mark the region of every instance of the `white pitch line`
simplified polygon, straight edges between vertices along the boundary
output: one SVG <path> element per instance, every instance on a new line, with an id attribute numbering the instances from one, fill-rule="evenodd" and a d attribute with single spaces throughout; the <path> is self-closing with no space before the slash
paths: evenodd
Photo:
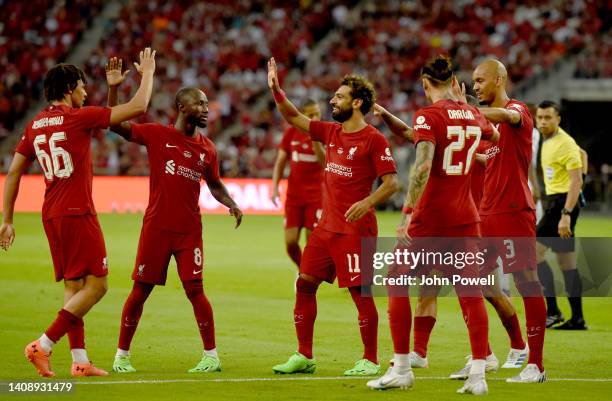
<path id="1" fill-rule="evenodd" d="M 245 382 L 295 381 L 312 381 L 335 380 L 364 380 L 373 377 L 348 377 L 344 376 L 330 377 L 306 377 L 298 376 L 296 377 L 266 377 L 244 378 L 228 378 L 206 379 L 157 379 L 102 381 L 94 381 L 82 382 L 77 380 L 73 382 L 77 385 L 106 385 L 129 384 L 156 384 L 179 383 L 204 383 Z M 547 381 L 554 382 L 612 382 L 612 378 L 548 378 Z M 450 379 L 444 376 L 417 376 L 416 380 L 438 380 L 449 381 Z M 505 381 L 505 378 L 486 378 L 490 381 Z"/>

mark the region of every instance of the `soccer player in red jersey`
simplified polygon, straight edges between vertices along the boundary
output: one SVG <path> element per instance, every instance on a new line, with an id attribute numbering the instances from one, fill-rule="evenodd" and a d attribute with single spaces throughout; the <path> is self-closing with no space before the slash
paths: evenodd
<path id="1" fill-rule="evenodd" d="M 316 225 L 322 209 L 322 168 L 325 158 L 324 150 L 319 142 L 313 142 L 308 134 L 294 127 L 288 127 L 283 134 L 273 172 L 273 187 L 272 202 L 277 205 L 279 198 L 278 184 L 281 179 L 288 159 L 290 160 L 290 172 L 288 180 L 285 204 L 285 240 L 286 250 L 291 259 L 299 269 L 302 253 L 299 242 L 301 228 L 306 228 L 306 240 Z M 307 100 L 302 107 L 303 114 L 308 118 L 315 121 L 319 121 L 321 117 L 320 107 L 315 100 Z"/>
<path id="2" fill-rule="evenodd" d="M 345 375 L 375 375 L 380 369 L 377 358 L 377 337 L 378 315 L 373 299 L 369 294 L 371 286 L 372 266 L 358 261 L 366 259 L 362 254 L 362 237 L 376 237 L 377 227 L 374 206 L 388 199 L 398 188 L 396 169 L 387 140 L 378 130 L 366 123 L 364 117 L 371 109 L 375 101 L 375 92 L 371 84 L 362 77 L 351 75 L 345 76 L 330 102 L 332 109 L 332 116 L 336 122 L 313 121 L 298 111 L 286 97 L 279 85 L 275 61 L 272 57 L 268 65 L 268 82 L 279 111 L 291 125 L 309 134 L 312 140 L 326 144 L 326 165 L 324 177 L 323 212 L 319 223 L 311 235 L 304 251 L 300 265 L 300 273 L 296 282 L 296 300 L 294 315 L 299 350 L 285 363 L 272 367 L 275 373 L 313 373 L 316 367 L 312 349 L 314 324 L 317 312 L 316 295 L 318 287 L 322 281 L 333 282 L 337 276 L 339 288 L 348 288 L 358 311 L 359 326 L 364 349 L 363 359 L 359 360 L 352 369 L 345 371 Z M 372 185 L 378 177 L 383 183 L 372 193 Z"/>
<path id="3" fill-rule="evenodd" d="M 497 125 L 501 135 L 499 143 L 489 149 L 484 184 L 484 193 L 480 208 L 482 236 L 487 238 L 487 262 L 485 269 L 496 269 L 498 255 L 501 256 L 505 273 L 512 273 L 518 290 L 523 298 L 526 317 L 527 338 L 529 355 L 528 364 L 518 376 L 508 379 L 507 382 L 524 383 L 545 382 L 546 376 L 543 365 L 543 350 L 546 319 L 546 307 L 537 274 L 535 248 L 535 207 L 528 183 L 528 172 L 531 159 L 533 120 L 526 105 L 509 97 L 506 92 L 507 74 L 505 66 L 500 61 L 489 59 L 478 65 L 473 74 L 473 88 L 480 103 L 489 106 L 481 109 L 488 120 Z M 518 326 L 515 314 L 513 326 Z"/>
<path id="4" fill-rule="evenodd" d="M 49 359 L 52 347 L 67 333 L 69 338 L 73 361 L 71 372 L 72 376 L 98 376 L 108 374 L 92 365 L 85 350 L 83 317 L 107 292 L 107 259 L 103 235 L 99 225 L 92 199 L 92 166 L 90 144 L 93 130 L 105 128 L 145 113 L 151 96 L 155 66 L 155 52 L 147 48 L 140 53 L 140 64 L 135 64 L 142 74 L 141 84 L 133 98 L 127 103 L 111 107 L 83 106 L 87 94 L 85 89 L 86 79 L 84 74 L 76 65 L 60 64 L 48 70 L 44 80 L 44 90 L 49 106 L 39 113 L 26 127 L 25 133 L 18 145 L 5 182 L 3 223 L 0 229 L 0 246 L 6 250 L 14 241 L 13 213 L 21 177 L 33 160 L 37 158 L 44 175 L 46 189 L 42 212 L 43 225 L 48 239 L 54 266 L 56 281 L 64 280 L 64 304 L 57 317 L 39 339 L 32 342 L 26 346 L 25 355 L 34 365 L 41 376 L 49 377 L 54 376 Z"/>
<path id="5" fill-rule="evenodd" d="M 189 370 L 190 373 L 221 371 L 221 366 L 215 343 L 213 311 L 203 289 L 203 259 L 202 224 L 199 205 L 200 181 L 204 179 L 213 196 L 218 201 L 229 208 L 229 213 L 236 219 L 236 228 L 241 224 L 242 213 L 220 179 L 217 152 L 213 142 L 199 133 L 197 129 L 206 127 L 208 114 L 208 99 L 202 91 L 196 88 L 183 88 L 175 95 L 175 104 L 178 114 L 175 125 L 123 123 L 111 126 L 112 130 L 128 140 L 146 146 L 150 164 L 150 190 L 149 203 L 144 216 L 136 260 L 132 277 L 134 285 L 124 305 L 121 320 L 118 348 L 112 370 L 121 373 L 137 371 L 131 366 L 129 349 L 143 311 L 144 303 L 156 285 L 165 285 L 168 265 L 172 256 L 176 259 L 178 273 L 187 297 L 191 302 L 204 347 L 202 359 L 197 366 Z M 117 87 L 123 80 L 121 61 L 111 58 L 107 78 L 109 89 L 109 107 L 117 103 Z"/>
<path id="6" fill-rule="evenodd" d="M 411 174 L 408 192 L 404 206 L 405 217 L 408 228 L 408 236 L 417 242 L 420 237 L 427 238 L 457 237 L 455 241 L 444 246 L 456 252 L 476 251 L 477 239 L 480 234 L 478 213 L 470 191 L 470 172 L 481 137 L 495 141 L 498 135 L 476 108 L 465 103 L 456 101 L 451 89 L 454 78 L 451 61 L 445 57 L 439 56 L 426 63 L 421 72 L 422 82 L 427 99 L 433 104 L 417 111 L 414 116 L 413 127 L 416 146 L 416 160 Z M 390 289 L 388 314 L 394 347 L 394 364 L 381 378 L 367 382 L 368 387 L 375 389 L 399 388 L 406 389 L 413 385 L 414 379 L 409 358 L 410 346 L 411 312 L 407 286 Z M 479 286 L 456 287 L 464 318 L 467 324 L 472 351 L 473 360 L 469 378 L 459 393 L 486 394 L 488 390 L 485 378 L 485 360 L 487 348 L 488 321 L 484 303 Z M 475 262 L 452 271 L 465 277 L 479 277 L 478 267 Z"/>

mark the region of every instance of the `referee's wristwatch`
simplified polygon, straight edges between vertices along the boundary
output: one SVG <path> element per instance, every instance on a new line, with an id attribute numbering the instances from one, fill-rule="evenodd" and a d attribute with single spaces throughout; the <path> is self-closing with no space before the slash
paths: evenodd
<path id="1" fill-rule="evenodd" d="M 563 208 L 561 212 L 562 215 L 571 215 L 572 211 L 568 210 L 567 208 Z"/>

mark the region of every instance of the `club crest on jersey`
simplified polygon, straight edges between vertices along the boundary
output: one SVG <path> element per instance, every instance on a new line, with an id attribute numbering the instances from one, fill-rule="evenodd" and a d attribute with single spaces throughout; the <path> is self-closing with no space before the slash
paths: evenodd
<path id="1" fill-rule="evenodd" d="M 350 148 L 346 159 L 353 160 L 355 154 L 357 150 L 357 147 L 355 146 Z"/>
<path id="2" fill-rule="evenodd" d="M 187 158 L 191 158 L 192 156 L 192 154 L 188 151 L 184 151 L 183 154 L 184 157 Z"/>
<path id="3" fill-rule="evenodd" d="M 175 175 L 176 165 L 174 161 L 175 160 L 168 160 L 166 163 L 165 169 L 165 173 L 173 175 Z"/>
<path id="4" fill-rule="evenodd" d="M 138 266 L 138 269 L 137 276 L 141 276 L 143 275 L 144 267 L 145 269 L 145 264 L 142 264 Z"/>
<path id="5" fill-rule="evenodd" d="M 200 153 L 199 158 L 201 159 L 196 163 L 200 166 L 203 166 L 204 164 L 205 157 L 205 153 Z"/>

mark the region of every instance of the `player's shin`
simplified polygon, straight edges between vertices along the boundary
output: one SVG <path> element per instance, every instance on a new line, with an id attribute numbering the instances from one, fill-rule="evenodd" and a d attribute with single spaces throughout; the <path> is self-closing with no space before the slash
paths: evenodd
<path id="1" fill-rule="evenodd" d="M 467 296 L 459 296 L 459 302 L 462 310 L 463 316 L 467 326 L 469 335 L 473 362 L 481 359 L 483 363 L 482 370 L 484 375 L 484 362 L 487 356 L 488 350 L 488 319 L 484 302 L 483 297 Z"/>
<path id="2" fill-rule="evenodd" d="M 120 328 L 120 333 L 118 347 L 118 351 L 123 351 L 128 354 L 132 340 L 137 328 L 141 316 L 143 311 L 145 301 L 153 290 L 154 285 L 145 283 L 135 282 L 133 288 L 124 305 L 122 313 Z"/>
<path id="3" fill-rule="evenodd" d="M 399 288 L 395 287 L 389 289 L 388 317 L 394 348 L 394 369 L 399 374 L 403 374 L 411 370 L 409 358 L 410 346 L 410 335 L 412 318 L 411 315 L 410 300 L 408 294 L 408 287 Z"/>
<path id="4" fill-rule="evenodd" d="M 318 284 L 312 282 L 299 277 L 296 282 L 296 301 L 294 309 L 294 320 L 298 342 L 298 352 L 309 359 L 313 359 L 313 340 L 314 324 L 317 313 L 316 293 L 318 288 Z"/>
<path id="5" fill-rule="evenodd" d="M 544 371 L 543 362 L 543 351 L 546 323 L 546 306 L 539 281 L 525 281 L 523 282 L 517 282 L 517 288 L 523 299 L 526 317 L 526 323 L 527 339 L 530 352 L 528 363 L 537 365 L 540 371 Z"/>
<path id="6" fill-rule="evenodd" d="M 214 317 L 212 308 L 203 290 L 203 284 L 201 280 L 195 280 L 183 282 L 183 286 L 187 297 L 191 302 L 196 320 L 201 336 L 205 352 L 211 356 L 217 357 L 215 340 Z"/>
<path id="7" fill-rule="evenodd" d="M 370 287 L 350 287 L 349 290 L 358 311 L 358 320 L 361 337 L 364 345 L 364 353 L 363 358 L 372 362 L 378 365 L 377 356 L 377 347 L 378 313 L 372 296 Z"/>

